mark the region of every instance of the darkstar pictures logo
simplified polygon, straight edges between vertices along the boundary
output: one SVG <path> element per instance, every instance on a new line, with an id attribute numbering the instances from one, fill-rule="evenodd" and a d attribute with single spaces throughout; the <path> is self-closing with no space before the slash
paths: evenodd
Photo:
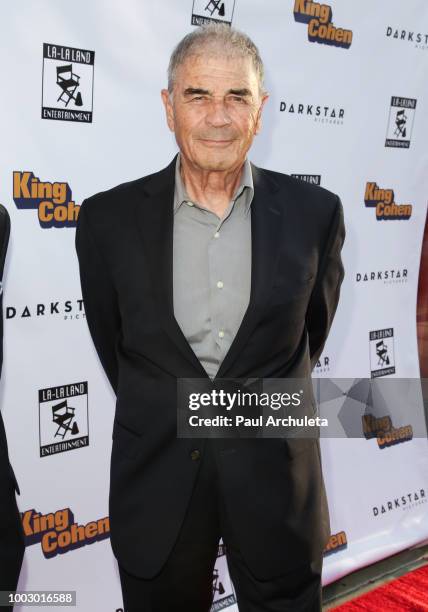
<path id="1" fill-rule="evenodd" d="M 333 16 L 331 6 L 308 0 L 295 0 L 293 12 L 295 21 L 301 23 L 307 24 L 307 32 L 309 41 L 348 49 L 351 45 L 353 36 L 353 32 L 351 30 L 335 27 L 332 20 Z"/>
<path id="2" fill-rule="evenodd" d="M 426 490 L 422 488 L 413 492 L 409 492 L 393 499 L 384 501 L 378 506 L 373 506 L 372 511 L 374 516 L 377 517 L 387 513 L 399 509 L 404 510 L 409 510 L 427 502 Z"/>
<path id="3" fill-rule="evenodd" d="M 407 220 L 411 217 L 412 211 L 412 204 L 396 204 L 394 200 L 394 192 L 392 188 L 379 188 L 376 182 L 367 182 L 365 191 L 364 200 L 365 206 L 367 207 L 376 209 L 376 220 L 380 221 L 395 220 Z"/>
<path id="4" fill-rule="evenodd" d="M 365 284 L 375 282 L 381 282 L 384 284 L 395 284 L 406 283 L 408 279 L 408 268 L 389 268 L 391 269 L 383 270 L 371 271 L 357 272 L 355 279 L 357 284 Z"/>
<path id="5" fill-rule="evenodd" d="M 89 445 L 88 416 L 88 382 L 77 383 L 48 388 L 39 390 L 39 423 L 40 457 L 44 457 L 67 451 L 84 447 Z"/>
<path id="6" fill-rule="evenodd" d="M 13 199 L 18 209 L 34 209 L 38 211 L 38 218 L 40 226 L 44 229 L 69 227 L 76 227 L 80 206 L 73 201 L 71 189 L 68 183 L 55 181 L 42 181 L 30 171 L 13 171 Z"/>
<path id="7" fill-rule="evenodd" d="M 343 125 L 345 109 L 324 105 L 319 105 L 298 103 L 281 100 L 280 105 L 280 112 L 284 112 L 288 116 L 292 115 L 312 117 L 315 122 Z"/>
<path id="8" fill-rule="evenodd" d="M 392 39 L 413 43 L 415 48 L 424 49 L 424 50 L 428 49 L 428 34 L 424 34 L 417 32 L 407 30 L 403 29 L 399 29 L 394 27 L 388 26 L 386 30 L 386 37 Z"/>
<path id="9" fill-rule="evenodd" d="M 27 304 L 18 306 L 16 305 L 7 305 L 5 310 L 6 316 L 6 320 L 9 320 L 17 318 L 22 319 L 29 319 L 35 317 L 41 317 L 62 315 L 64 320 L 68 320 L 81 319 L 85 318 L 83 299 L 78 299 L 74 300 L 66 300 L 63 302 L 58 301 L 47 303 Z"/>
<path id="10" fill-rule="evenodd" d="M 413 126 L 417 100 L 415 99 L 393 96 L 391 102 L 387 130 L 387 134 L 385 144 L 386 147 L 402 148 L 409 148 Z"/>
<path id="11" fill-rule="evenodd" d="M 301 174 L 296 174 L 292 173 L 291 176 L 298 179 L 308 183 L 317 185 L 321 185 L 321 175 Z"/>
<path id="12" fill-rule="evenodd" d="M 91 123 L 93 118 L 93 99 L 94 65 L 95 52 L 87 50 L 47 43 L 43 43 L 42 99 L 42 105 L 41 118 L 46 119 Z"/>
<path id="13" fill-rule="evenodd" d="M 371 377 L 375 378 L 388 375 L 395 374 L 394 339 L 394 332 L 393 328 L 388 328 L 369 332 L 370 356 Z"/>
<path id="14" fill-rule="evenodd" d="M 193 0 L 191 25 L 199 26 L 207 24 L 211 22 L 223 22 L 231 26 L 235 4 L 235 0 Z"/>

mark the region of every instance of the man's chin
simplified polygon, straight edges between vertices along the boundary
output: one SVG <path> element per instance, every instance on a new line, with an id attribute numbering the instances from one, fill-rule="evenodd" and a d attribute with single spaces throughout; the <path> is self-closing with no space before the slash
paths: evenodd
<path id="1" fill-rule="evenodd" d="M 194 160 L 196 165 L 202 170 L 209 171 L 224 171 L 231 170 L 235 168 L 240 165 L 243 161 L 241 161 L 235 156 L 222 155 L 219 150 L 216 155 L 203 156 L 199 156 Z"/>

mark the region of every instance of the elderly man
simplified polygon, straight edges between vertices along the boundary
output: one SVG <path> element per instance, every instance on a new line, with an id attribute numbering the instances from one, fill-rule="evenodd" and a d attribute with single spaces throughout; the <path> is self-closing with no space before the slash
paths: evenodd
<path id="1" fill-rule="evenodd" d="M 261 126 L 261 113 L 268 97 L 263 87 L 263 66 L 256 46 L 246 35 L 224 25 L 216 24 L 194 30 L 178 44 L 170 60 L 168 89 L 161 92 L 168 126 L 174 133 L 180 153 L 161 171 L 92 196 L 83 202 L 80 212 L 76 240 L 87 321 L 99 357 L 117 397 L 111 461 L 110 500 L 111 544 L 118 563 L 126 611 L 208 612 L 213 599 L 212 582 L 219 538 L 225 542 L 228 566 L 241 612 L 320 610 L 322 553 L 330 532 L 318 439 L 194 439 L 177 436 L 177 379 L 263 379 L 289 377 L 307 379 L 322 350 L 335 314 L 344 273 L 340 253 L 344 238 L 343 210 L 339 197 L 325 189 L 301 182 L 284 174 L 257 168 L 246 155 Z"/>

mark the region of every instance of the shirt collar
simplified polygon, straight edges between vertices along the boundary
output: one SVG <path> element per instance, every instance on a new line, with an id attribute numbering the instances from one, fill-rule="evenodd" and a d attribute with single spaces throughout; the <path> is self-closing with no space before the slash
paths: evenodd
<path id="1" fill-rule="evenodd" d="M 233 198 L 231 199 L 236 200 L 247 187 L 250 193 L 249 193 L 245 203 L 245 213 L 248 214 L 254 193 L 254 186 L 251 165 L 247 157 L 244 162 L 240 183 L 236 190 Z M 188 194 L 181 176 L 180 169 L 180 152 L 177 156 L 175 168 L 175 183 L 174 206 L 174 215 L 183 202 L 192 201 Z"/>

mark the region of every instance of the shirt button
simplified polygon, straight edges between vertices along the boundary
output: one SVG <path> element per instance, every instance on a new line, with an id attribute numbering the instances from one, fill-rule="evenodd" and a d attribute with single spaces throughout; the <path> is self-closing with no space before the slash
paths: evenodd
<path id="1" fill-rule="evenodd" d="M 221 338 L 225 337 L 224 336 L 224 332 L 225 331 L 221 330 L 218 332 L 218 336 Z"/>
<path id="2" fill-rule="evenodd" d="M 217 283 L 217 287 L 219 288 L 223 288 L 223 283 L 222 281 L 218 281 Z"/>
<path id="3" fill-rule="evenodd" d="M 191 451 L 190 455 L 192 460 L 196 461 L 197 460 L 200 458 L 200 451 L 197 449 L 195 449 Z"/>
<path id="4" fill-rule="evenodd" d="M 189 201 L 187 202 L 189 206 L 193 206 L 194 205 L 193 202 Z"/>
<path id="5" fill-rule="evenodd" d="M 218 233 L 220 232 L 216 232 L 214 235 L 214 238 L 218 238 L 220 234 Z"/>

